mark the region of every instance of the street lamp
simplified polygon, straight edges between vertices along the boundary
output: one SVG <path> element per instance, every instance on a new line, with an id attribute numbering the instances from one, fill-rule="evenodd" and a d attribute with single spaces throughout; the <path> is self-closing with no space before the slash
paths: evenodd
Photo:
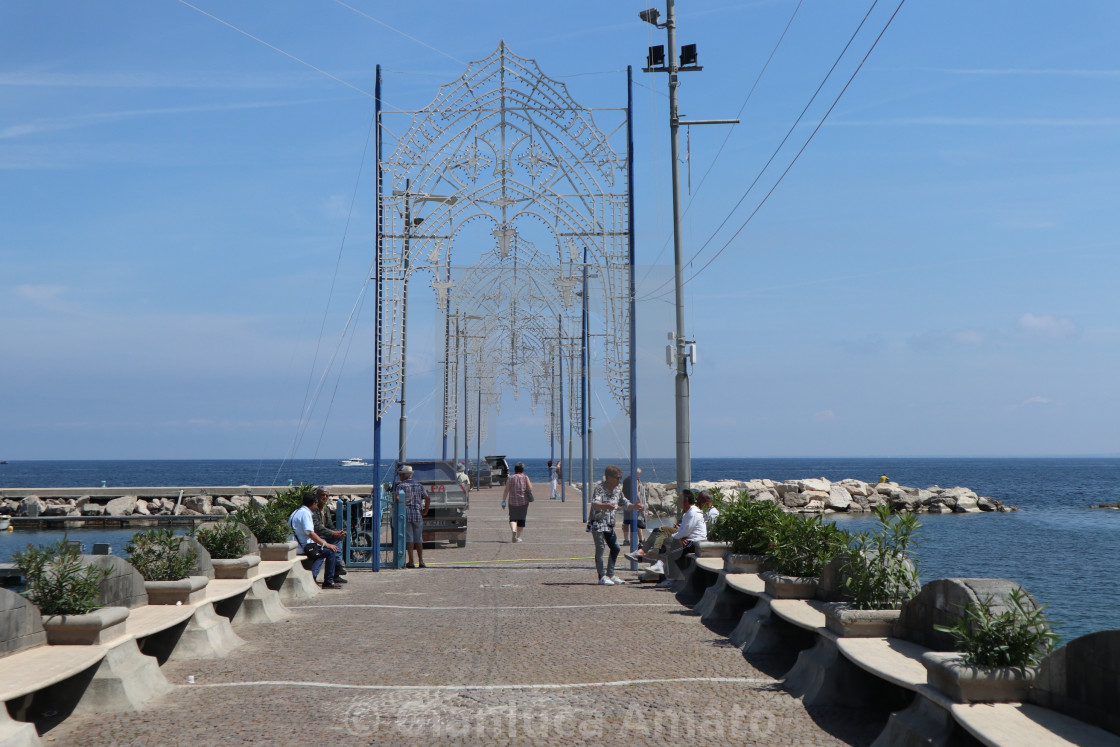
<path id="1" fill-rule="evenodd" d="M 418 226 L 423 222 L 424 218 L 412 218 L 412 201 L 436 202 L 453 206 L 458 200 L 458 196 L 445 196 L 414 192 L 410 188 L 410 179 L 406 179 L 405 190 L 392 190 L 393 197 L 404 197 L 404 225 L 402 310 L 400 393 L 400 409 L 398 455 L 398 463 L 403 464 L 406 460 L 406 431 L 407 425 L 406 402 L 407 332 L 408 291 L 410 264 L 410 246 L 413 226 Z"/>

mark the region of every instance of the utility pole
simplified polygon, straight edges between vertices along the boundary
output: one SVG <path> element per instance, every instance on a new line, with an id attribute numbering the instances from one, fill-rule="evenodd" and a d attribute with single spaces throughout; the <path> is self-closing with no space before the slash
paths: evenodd
<path id="1" fill-rule="evenodd" d="M 668 67 L 665 66 L 665 49 L 659 46 L 650 47 L 644 72 L 667 72 L 668 78 L 674 258 L 675 331 L 671 353 L 675 360 L 676 484 L 678 492 L 691 485 L 689 386 L 688 364 L 695 359 L 695 341 L 685 339 L 683 273 L 683 237 L 679 153 L 679 129 L 681 124 L 736 124 L 738 120 L 699 120 L 683 122 L 679 118 L 678 100 L 679 72 L 698 71 L 703 69 L 697 64 L 696 45 L 685 45 L 678 57 L 674 0 L 666 0 L 666 18 L 664 24 L 658 23 L 660 12 L 654 8 L 641 11 L 638 16 L 644 21 L 667 31 Z"/>

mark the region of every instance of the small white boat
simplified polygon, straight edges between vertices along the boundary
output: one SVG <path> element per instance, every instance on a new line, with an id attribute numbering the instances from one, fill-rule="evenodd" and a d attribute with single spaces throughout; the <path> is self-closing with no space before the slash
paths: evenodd
<path id="1" fill-rule="evenodd" d="M 6 516 L 0 516 L 0 531 L 7 531 L 10 527 L 10 517 Z"/>
<path id="2" fill-rule="evenodd" d="M 372 466 L 367 462 L 364 459 L 355 457 L 356 458 L 343 459 L 337 460 L 339 466 Z"/>

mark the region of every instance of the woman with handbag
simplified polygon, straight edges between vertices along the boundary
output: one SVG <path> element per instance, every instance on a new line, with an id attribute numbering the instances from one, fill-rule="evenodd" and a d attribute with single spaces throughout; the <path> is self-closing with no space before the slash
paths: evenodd
<path id="1" fill-rule="evenodd" d="M 505 508 L 508 504 L 511 533 L 511 542 L 516 543 L 522 542 L 521 536 L 525 526 L 528 504 L 534 500 L 531 481 L 524 473 L 524 463 L 518 462 L 514 468 L 514 474 L 510 476 L 506 483 L 503 494 L 502 507 Z"/>

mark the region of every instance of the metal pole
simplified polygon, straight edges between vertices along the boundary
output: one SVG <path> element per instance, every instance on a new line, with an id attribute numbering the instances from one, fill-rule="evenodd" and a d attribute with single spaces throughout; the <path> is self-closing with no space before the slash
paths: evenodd
<path id="1" fill-rule="evenodd" d="M 460 342 L 460 320 L 458 314 L 456 314 L 456 344 L 455 349 L 456 353 L 455 366 L 453 380 L 453 385 L 457 387 L 458 383 L 458 378 L 457 374 L 462 356 Z M 453 460 L 458 464 L 458 453 L 460 424 L 457 417 L 456 420 L 453 443 Z"/>
<path id="2" fill-rule="evenodd" d="M 481 380 L 479 380 L 478 395 L 478 409 L 476 419 L 476 483 L 481 488 L 480 480 L 481 462 L 481 414 Z"/>
<path id="3" fill-rule="evenodd" d="M 564 448 L 564 399 L 563 395 L 564 391 L 563 368 L 564 353 L 562 316 L 558 315 L 558 339 L 560 343 L 559 368 L 559 438 L 560 454 L 563 458 Z M 558 477 L 560 484 L 560 500 L 565 503 L 565 481 L 562 471 L 558 471 Z M 569 460 L 570 458 L 570 446 L 569 448 Z"/>
<path id="4" fill-rule="evenodd" d="M 406 179 L 404 220 L 405 226 L 404 241 L 403 264 L 402 318 L 400 381 L 400 410 L 398 444 L 398 463 L 403 465 L 406 461 L 406 433 L 407 427 L 406 396 L 407 324 L 409 271 L 410 263 L 411 210 L 410 179 Z"/>
<path id="5" fill-rule="evenodd" d="M 383 216 L 381 197 L 383 189 L 384 171 L 380 168 L 382 140 L 381 125 L 381 67 L 377 64 L 375 83 L 375 146 L 378 176 L 375 182 L 375 201 L 377 234 L 376 238 L 375 287 L 376 305 L 374 331 L 375 378 L 374 391 L 374 478 L 371 493 L 373 513 L 371 523 L 371 570 L 376 573 L 380 571 L 381 503 L 380 481 L 381 477 L 381 403 L 382 399 L 381 380 L 381 329 L 383 317 L 382 278 Z"/>
<path id="6" fill-rule="evenodd" d="M 447 455 L 448 428 L 447 413 L 449 394 L 449 375 L 450 371 L 449 350 L 450 328 L 450 289 L 448 289 L 447 305 L 445 309 L 445 339 L 443 381 L 442 439 L 442 452 L 441 459 L 446 461 Z"/>
<path id="7" fill-rule="evenodd" d="M 628 239 L 629 304 L 630 325 L 629 332 L 630 455 L 631 500 L 640 500 L 637 466 L 638 462 L 637 431 L 636 350 L 637 345 L 636 330 L 635 247 L 634 185 L 632 66 L 627 66 L 627 159 L 628 165 L 627 182 L 629 212 Z M 637 511 L 630 513 L 631 528 L 630 535 L 631 539 L 630 548 L 632 553 L 638 548 Z M 636 570 L 638 564 L 631 562 L 631 570 Z"/>
<path id="8" fill-rule="evenodd" d="M 679 61 L 676 40 L 674 0 L 666 0 L 667 10 L 666 16 L 667 42 L 669 58 L 669 112 L 671 139 L 670 161 L 671 165 L 674 242 L 674 279 L 676 324 L 675 341 L 677 371 L 675 379 L 676 429 L 676 481 L 678 492 L 691 485 L 689 394 L 689 379 L 685 349 L 685 333 L 683 284 L 681 188 L 680 184 L 679 149 L 678 80 Z"/>
<path id="9" fill-rule="evenodd" d="M 468 412 L 468 386 L 467 382 L 468 372 L 468 359 L 469 353 L 464 351 L 463 359 L 464 363 L 463 392 L 463 406 L 464 466 L 469 476 L 469 425 L 467 420 Z"/>
<path id="10" fill-rule="evenodd" d="M 585 245 L 583 253 L 582 282 L 581 348 L 581 427 L 582 465 L 582 490 L 583 522 L 588 521 L 588 494 L 591 469 L 589 462 L 588 416 L 588 403 L 589 389 L 587 376 L 588 360 L 588 345 L 587 332 L 588 322 L 587 299 L 588 280 L 587 249 Z"/>

